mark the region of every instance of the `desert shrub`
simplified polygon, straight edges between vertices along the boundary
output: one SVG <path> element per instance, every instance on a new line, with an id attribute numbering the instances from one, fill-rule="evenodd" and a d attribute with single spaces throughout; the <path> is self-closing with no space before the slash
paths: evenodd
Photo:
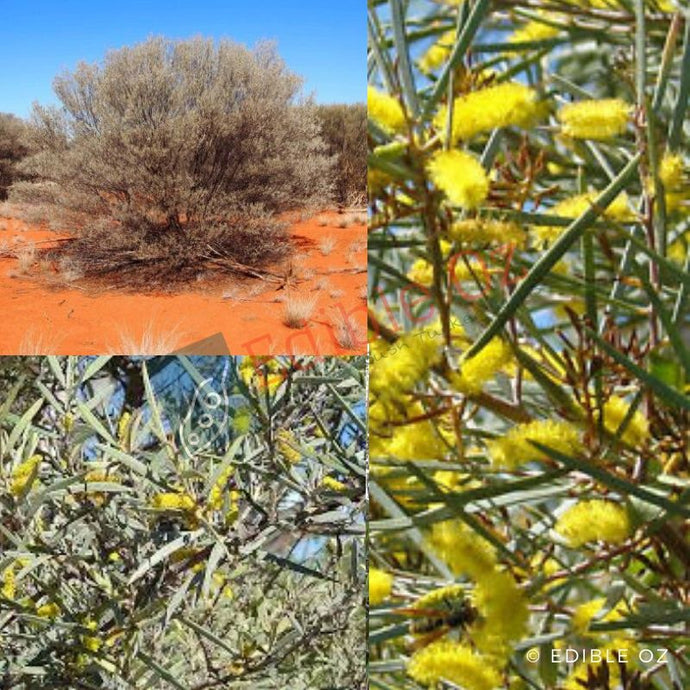
<path id="1" fill-rule="evenodd" d="M 29 152 L 26 137 L 26 122 L 11 114 L 0 113 L 0 201 L 7 199 L 8 189 L 20 176 L 17 167 L 18 162 L 22 160 Z"/>
<path id="2" fill-rule="evenodd" d="M 690 667 L 687 656 L 690 479 L 690 343 L 688 339 L 688 99 L 690 79 L 690 24 L 680 2 L 635 0 L 407 2 L 376 2 L 370 17 L 369 156 L 371 341 L 370 398 L 370 604 L 371 682 L 374 687 L 493 689 L 544 688 L 615 690 L 690 687 Z"/>
<path id="3" fill-rule="evenodd" d="M 264 688 L 346 687 L 365 690 L 363 505 L 366 464 L 363 421 L 365 359 L 166 357 L 148 358 L 119 356 L 94 358 L 4 358 L 0 365 L 3 402 L 0 408 L 0 687 L 24 690 L 39 688 Z"/>
<path id="4" fill-rule="evenodd" d="M 366 198 L 366 106 L 361 104 L 318 105 L 317 112 L 321 130 L 321 134 L 327 145 L 329 154 L 335 157 L 336 161 L 334 173 L 334 190 L 335 198 L 339 205 L 346 206 L 364 205 Z"/>
<path id="5" fill-rule="evenodd" d="M 84 215 L 78 240 L 62 247 L 80 259 L 85 274 L 120 270 L 124 261 L 162 264 L 176 257 L 198 271 L 211 246 L 216 255 L 255 265 L 281 257 L 289 248 L 282 228 L 270 216 L 278 211 L 323 202 L 330 193 L 331 161 L 325 152 L 313 103 L 300 96 L 301 79 L 290 71 L 268 43 L 251 50 L 227 41 L 215 42 L 199 38 L 181 42 L 154 37 L 143 43 L 109 52 L 101 64 L 84 64 L 55 78 L 54 88 L 62 107 L 34 106 L 29 132 L 36 151 L 21 167 L 49 185 L 56 204 Z M 112 255 L 112 267 L 102 260 L 89 267 L 89 249 Z M 29 190 L 18 188 L 15 197 L 22 199 Z M 165 280 L 171 280 L 176 272 L 168 271 Z"/>

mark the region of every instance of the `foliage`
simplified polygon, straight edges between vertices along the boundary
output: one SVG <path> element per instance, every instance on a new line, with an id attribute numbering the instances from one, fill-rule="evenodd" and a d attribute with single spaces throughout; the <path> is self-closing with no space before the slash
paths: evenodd
<path id="1" fill-rule="evenodd" d="M 371 688 L 678 688 L 690 685 L 687 652 L 690 493 L 688 292 L 687 109 L 690 80 L 690 19 L 671 2 L 637 0 L 530 2 L 372 0 L 368 6 L 369 66 L 370 340 L 371 563 L 374 570 L 370 626 Z M 579 664 L 566 665 L 561 656 L 568 649 L 580 651 Z M 581 651 L 602 653 L 604 659 L 583 659 Z M 614 660 L 621 649 L 628 663 Z"/>
<path id="2" fill-rule="evenodd" d="M 334 196 L 340 206 L 364 206 L 366 191 L 366 157 L 367 153 L 366 140 L 366 106 L 362 104 L 335 104 L 317 106 L 317 113 L 320 123 L 322 137 L 326 143 L 330 155 L 335 157 L 337 161 L 335 168 Z"/>
<path id="3" fill-rule="evenodd" d="M 363 582 L 365 575 L 362 513 L 365 442 L 362 423 L 364 359 L 231 358 L 34 357 L 4 359 L 0 373 L 3 386 L 0 427 L 0 688 L 289 688 L 365 687 Z"/>
<path id="4" fill-rule="evenodd" d="M 31 136 L 37 151 L 21 167 L 36 176 L 40 186 L 21 184 L 13 189 L 13 200 L 41 197 L 65 210 L 64 222 L 80 227 L 80 237 L 60 249 L 83 274 L 115 273 L 124 282 L 123 272 L 132 272 L 131 282 L 139 271 L 159 282 L 190 279 L 211 265 L 233 270 L 233 262 L 255 266 L 285 255 L 290 249 L 281 225 L 272 218 L 273 212 L 322 203 L 330 195 L 331 161 L 325 154 L 313 103 L 300 97 L 301 78 L 290 72 L 271 45 L 264 43 L 252 51 L 240 45 L 197 38 L 182 42 L 150 37 L 146 42 L 109 52 L 101 65 L 80 63 L 75 70 L 58 76 L 53 83 L 61 108 L 35 105 L 31 120 Z"/>
<path id="5" fill-rule="evenodd" d="M 18 179 L 17 165 L 28 153 L 26 142 L 25 123 L 20 119 L 10 114 L 0 113 L 0 200 L 7 199 L 7 191 L 14 181 Z"/>

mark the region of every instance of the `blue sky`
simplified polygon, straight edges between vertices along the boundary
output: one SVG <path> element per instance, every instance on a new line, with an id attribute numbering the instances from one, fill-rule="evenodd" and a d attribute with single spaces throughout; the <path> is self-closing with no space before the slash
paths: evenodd
<path id="1" fill-rule="evenodd" d="M 182 38 L 198 35 L 217 38 L 228 38 L 251 46 L 261 39 L 276 40 L 280 54 L 290 69 L 305 78 L 305 92 L 314 93 L 318 103 L 364 102 L 366 75 L 366 13 L 364 0 L 136 0 L 112 2 L 75 0 L 2 0 L 2 15 L 0 23 L 0 112 L 10 112 L 24 117 L 29 114 L 32 102 L 55 103 L 52 87 L 53 77 L 65 69 L 72 69 L 80 59 L 90 62 L 99 61 L 107 50 L 138 42 L 152 35 Z"/>

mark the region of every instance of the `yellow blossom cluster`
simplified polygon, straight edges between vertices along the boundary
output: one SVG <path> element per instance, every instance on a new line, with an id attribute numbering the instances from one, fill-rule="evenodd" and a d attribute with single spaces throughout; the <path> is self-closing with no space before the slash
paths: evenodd
<path id="1" fill-rule="evenodd" d="M 474 651 L 469 645 L 448 639 L 444 639 L 432 643 L 413 655 L 407 667 L 407 673 L 417 682 L 430 688 L 437 687 L 440 680 L 444 679 L 468 690 L 495 690 L 500 684 L 500 674 L 489 660 L 481 654 Z"/>
<path id="2" fill-rule="evenodd" d="M 528 126 L 540 115 L 541 111 L 535 90 L 520 83 L 506 82 L 467 93 L 456 98 L 453 103 L 451 134 L 451 144 L 455 145 L 459 141 L 467 141 L 479 134 L 491 131 L 496 128 L 512 126 Z M 446 124 L 448 116 L 448 106 L 442 106 L 433 121 L 438 132 L 445 137 Z"/>
<path id="3" fill-rule="evenodd" d="M 527 235 L 524 229 L 514 222 L 491 219 L 475 218 L 461 220 L 452 224 L 448 232 L 448 238 L 456 242 L 477 244 L 500 243 L 505 244 L 509 243 L 521 247 L 525 245 Z"/>
<path id="4" fill-rule="evenodd" d="M 558 118 L 561 123 L 563 134 L 576 139 L 583 139 L 606 140 L 623 134 L 627 128 L 632 108 L 628 103 L 619 99 L 594 99 L 575 102 L 563 106 L 558 112 Z"/>
<path id="5" fill-rule="evenodd" d="M 13 471 L 11 477 L 11 485 L 10 490 L 16 497 L 24 492 L 34 477 L 41 460 L 41 455 L 34 455 L 29 458 L 17 466 Z"/>
<path id="6" fill-rule="evenodd" d="M 607 500 L 593 499 L 578 502 L 562 514 L 558 519 L 555 526 L 555 530 L 566 539 L 571 547 L 578 547 L 590 542 L 602 541 L 611 544 L 620 544 L 628 538 L 631 532 L 631 526 L 626 507 Z"/>
<path id="7" fill-rule="evenodd" d="M 608 432 L 614 435 L 618 433 L 621 426 L 628 416 L 630 409 L 629 403 L 619 396 L 613 395 L 605 403 L 603 409 L 604 426 Z M 642 445 L 649 436 L 649 423 L 647 419 L 638 407 L 627 422 L 621 437 L 622 442 L 634 447 Z"/>
<path id="8" fill-rule="evenodd" d="M 485 384 L 498 372 L 512 361 L 513 357 L 511 347 L 499 338 L 494 338 L 476 355 L 470 359 L 461 358 L 459 364 L 459 371 L 451 377 L 451 384 L 458 390 L 468 395 L 475 395 L 481 392 Z"/>
<path id="9" fill-rule="evenodd" d="M 491 440 L 487 444 L 492 463 L 496 468 L 514 469 L 528 462 L 548 458 L 545 454 L 531 443 L 536 442 L 563 454 L 575 454 L 581 447 L 580 433 L 576 427 L 568 422 L 549 420 L 536 420 L 512 427 L 503 437 Z"/>
<path id="10" fill-rule="evenodd" d="M 402 107 L 398 101 L 393 97 L 380 91 L 373 87 L 369 86 L 367 90 L 367 103 L 368 117 L 371 119 L 385 131 L 389 133 L 394 133 L 399 132 L 405 128 L 405 116 Z"/>
<path id="11" fill-rule="evenodd" d="M 391 574 L 376 568 L 370 567 L 368 573 L 368 583 L 369 601 L 370 605 L 377 605 L 381 603 L 391 595 L 392 590 L 393 578 Z"/>
<path id="12" fill-rule="evenodd" d="M 561 201 L 546 211 L 547 214 L 574 220 L 594 205 L 597 197 L 597 192 L 587 192 L 573 197 L 569 197 Z M 603 210 L 602 216 L 606 219 L 622 222 L 628 222 L 634 220 L 634 215 L 630 209 L 629 201 L 626 194 L 622 193 L 615 198 L 607 208 Z M 536 226 L 533 230 L 535 236 L 542 245 L 555 241 L 565 230 L 567 226 Z"/>
<path id="13" fill-rule="evenodd" d="M 438 151 L 433 154 L 427 166 L 429 177 L 436 187 L 442 191 L 451 203 L 466 209 L 474 209 L 486 200 L 489 188 L 489 179 L 479 160 L 466 151 L 452 149 L 447 151 Z"/>

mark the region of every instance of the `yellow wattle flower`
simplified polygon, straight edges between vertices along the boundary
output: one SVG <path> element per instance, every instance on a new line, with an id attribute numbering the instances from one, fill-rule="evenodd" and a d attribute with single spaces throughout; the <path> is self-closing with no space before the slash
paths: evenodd
<path id="1" fill-rule="evenodd" d="M 49 618 L 53 618 L 57 617 L 60 612 L 60 607 L 56 603 L 52 602 L 39 606 L 36 610 L 36 614 L 40 617 Z"/>
<path id="2" fill-rule="evenodd" d="M 403 109 L 399 102 L 393 97 L 378 90 L 372 86 L 368 86 L 367 91 L 367 109 L 369 118 L 373 121 L 388 133 L 396 133 L 405 129 L 405 117 Z"/>
<path id="3" fill-rule="evenodd" d="M 473 595 L 473 602 L 479 613 L 479 622 L 471 635 L 479 650 L 494 657 L 507 659 L 511 650 L 511 644 L 519 640 L 526 634 L 529 614 L 527 597 L 510 572 L 496 569 L 484 573 L 477 581 Z"/>
<path id="4" fill-rule="evenodd" d="M 467 395 L 475 395 L 481 392 L 485 384 L 500 370 L 512 360 L 512 351 L 509 346 L 499 338 L 494 338 L 475 356 L 469 359 L 461 359 L 459 365 L 459 371 L 451 376 L 451 383 L 454 388 Z"/>
<path id="5" fill-rule="evenodd" d="M 527 236 L 523 228 L 514 222 L 489 219 L 476 218 L 463 220 L 453 223 L 448 231 L 448 238 L 457 242 L 466 242 L 478 244 L 499 243 L 506 244 L 510 243 L 520 247 L 524 246 Z"/>
<path id="6" fill-rule="evenodd" d="M 551 208 L 544 210 L 546 214 L 574 220 L 594 205 L 599 194 L 595 191 L 590 191 L 564 199 Z M 630 209 L 628 195 L 624 192 L 616 197 L 602 213 L 603 218 L 621 222 L 626 222 L 634 220 L 634 215 Z M 544 245 L 553 242 L 566 230 L 567 226 L 533 226 L 533 235 L 540 241 L 536 244 Z"/>
<path id="7" fill-rule="evenodd" d="M 603 608 L 606 602 L 606 598 L 600 597 L 584 603 L 578 606 L 573 613 L 571 620 L 571 626 L 576 633 L 583 635 L 587 633 L 590 623 L 594 618 Z"/>
<path id="8" fill-rule="evenodd" d="M 153 508 L 161 510 L 177 510 L 192 511 L 196 507 L 196 503 L 193 497 L 186 493 L 171 492 L 159 493 L 154 495 L 151 500 L 151 504 Z"/>
<path id="9" fill-rule="evenodd" d="M 10 491 L 16 496 L 22 494 L 26 488 L 41 460 L 41 455 L 33 455 L 15 468 L 12 473 L 11 478 L 11 484 Z"/>
<path id="10" fill-rule="evenodd" d="M 568 422 L 549 420 L 536 420 L 531 422 L 514 426 L 503 437 L 490 440 L 487 445 L 493 466 L 499 468 L 514 469 L 528 462 L 549 457 L 533 446 L 531 441 L 539 443 L 561 453 L 571 455 L 577 452 L 581 447 L 580 433 L 577 428 Z"/>
<path id="11" fill-rule="evenodd" d="M 509 82 L 491 86 L 459 96 L 453 103 L 453 116 L 451 130 L 451 144 L 468 140 L 480 133 L 487 132 L 499 127 L 516 126 L 529 126 L 541 112 L 541 108 L 537 101 L 537 95 L 535 91 L 523 84 Z M 442 106 L 434 119 L 434 126 L 441 135 L 445 137 L 448 110 L 447 106 Z"/>
<path id="12" fill-rule="evenodd" d="M 630 407 L 629 403 L 619 396 L 613 395 L 604 403 L 603 413 L 604 421 L 604 426 L 609 433 L 616 434 L 627 415 Z M 623 442 L 631 446 L 638 446 L 643 444 L 649 436 L 649 422 L 638 407 L 635 411 L 626 426 L 621 438 Z"/>
<path id="13" fill-rule="evenodd" d="M 427 165 L 427 171 L 431 180 L 437 188 L 443 192 L 451 203 L 466 209 L 475 209 L 486 200 L 489 189 L 489 179 L 479 160 L 469 153 L 455 149 L 447 151 L 439 151 L 434 154 Z"/>
<path id="14" fill-rule="evenodd" d="M 589 542 L 601 541 L 612 544 L 619 544 L 625 541 L 631 533 L 631 527 L 627 510 L 624 506 L 605 500 L 593 499 L 579 502 L 570 508 L 558 518 L 554 530 L 567 539 L 570 546 L 575 548 Z"/>
<path id="15" fill-rule="evenodd" d="M 391 574 L 379 569 L 370 567 L 368 574 L 368 585 L 369 601 L 370 605 L 378 605 L 391 596 L 393 581 L 393 577 Z"/>
<path id="16" fill-rule="evenodd" d="M 121 414 L 118 424 L 117 433 L 117 437 L 118 441 L 122 442 L 125 438 L 130 426 L 132 420 L 132 416 L 130 412 L 126 411 Z"/>
<path id="17" fill-rule="evenodd" d="M 496 556 L 494 548 L 490 543 L 481 537 L 463 522 L 459 520 L 447 520 L 433 524 L 430 541 L 435 551 L 446 563 L 455 575 L 467 575 L 477 580 L 481 579 L 486 573 L 492 571 L 496 565 Z"/>
<path id="18" fill-rule="evenodd" d="M 16 578 L 15 573 L 16 563 L 12 563 L 11 565 L 5 568 L 2 574 L 2 588 L 0 588 L 0 596 L 12 600 L 15 598 L 16 592 Z"/>
<path id="19" fill-rule="evenodd" d="M 456 31 L 448 31 L 443 34 L 424 54 L 418 62 L 419 69 L 423 72 L 428 73 L 432 72 L 442 66 L 447 60 L 450 54 L 455 41 Z"/>
<path id="20" fill-rule="evenodd" d="M 297 442 L 294 434 L 292 431 L 285 429 L 280 429 L 276 435 L 276 444 L 279 451 L 290 464 L 297 464 L 302 458 L 302 453 L 297 446 Z"/>
<path id="21" fill-rule="evenodd" d="M 430 688 L 436 687 L 442 678 L 467 690 L 494 690 L 501 685 L 501 677 L 499 672 L 494 666 L 491 659 L 476 652 L 471 647 L 453 640 L 443 639 L 434 642 L 414 653 L 407 664 L 407 674 L 417 682 Z"/>
<path id="22" fill-rule="evenodd" d="M 333 477 L 327 475 L 323 477 L 320 483 L 323 487 L 331 490 L 339 492 L 343 491 L 347 488 L 346 485 Z"/>
<path id="23" fill-rule="evenodd" d="M 631 106 L 623 100 L 617 99 L 593 99 L 570 103 L 562 107 L 558 112 L 557 116 L 562 125 L 563 134 L 569 137 L 580 139 L 606 140 L 625 133 L 631 112 Z"/>
<path id="24" fill-rule="evenodd" d="M 560 29 L 545 22 L 535 19 L 527 22 L 522 26 L 514 31 L 508 39 L 510 43 L 534 42 L 545 40 L 556 37 L 560 33 Z M 540 10 L 537 12 L 545 19 L 558 19 L 558 15 L 554 13 Z"/>

